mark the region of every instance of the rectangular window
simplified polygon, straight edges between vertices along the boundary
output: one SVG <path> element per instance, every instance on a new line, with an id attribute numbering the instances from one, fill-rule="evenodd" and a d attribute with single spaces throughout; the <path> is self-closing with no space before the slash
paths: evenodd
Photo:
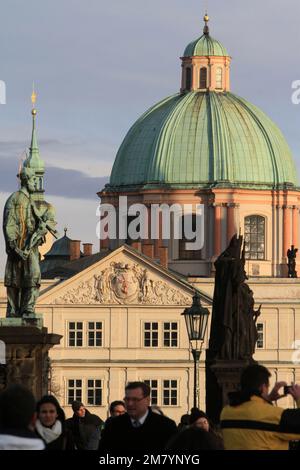
<path id="1" fill-rule="evenodd" d="M 257 329 L 258 337 L 256 345 L 257 349 L 263 349 L 264 347 L 264 324 L 262 323 L 257 323 Z"/>
<path id="2" fill-rule="evenodd" d="M 177 406 L 178 400 L 178 384 L 177 380 L 163 380 L 163 406 Z"/>
<path id="3" fill-rule="evenodd" d="M 88 405 L 98 406 L 102 405 L 102 381 L 98 379 L 88 379 L 87 384 L 87 401 Z"/>
<path id="4" fill-rule="evenodd" d="M 126 243 L 130 245 L 132 243 L 133 239 L 131 239 L 129 231 L 130 225 L 135 219 L 136 221 L 136 216 L 127 216 L 127 236 Z M 140 225 L 139 223 L 136 227 L 136 232 L 139 232 L 140 230 Z"/>
<path id="5" fill-rule="evenodd" d="M 88 333 L 87 331 L 88 337 L 88 346 L 91 347 L 101 347 L 102 345 L 102 322 L 88 322 Z"/>
<path id="6" fill-rule="evenodd" d="M 164 347 L 177 347 L 178 345 L 178 323 L 176 322 L 164 322 Z"/>
<path id="7" fill-rule="evenodd" d="M 145 322 L 144 325 L 144 347 L 158 347 L 158 322 Z"/>
<path id="8" fill-rule="evenodd" d="M 150 386 L 151 391 L 150 395 L 151 401 L 151 405 L 158 405 L 158 380 L 148 379 L 150 380 L 144 380 L 145 383 Z"/>
<path id="9" fill-rule="evenodd" d="M 68 335 L 68 346 L 71 347 L 82 347 L 83 343 L 83 322 L 69 322 L 68 327 L 69 334 Z"/>
<path id="10" fill-rule="evenodd" d="M 190 91 L 189 90 L 191 89 L 192 79 L 192 72 L 190 67 L 189 67 L 187 68 L 186 69 L 186 90 Z"/>
<path id="11" fill-rule="evenodd" d="M 245 218 L 245 258 L 255 260 L 265 260 L 265 219 L 261 216 L 253 215 Z"/>
<path id="12" fill-rule="evenodd" d="M 207 88 L 207 69 L 206 67 L 202 67 L 200 70 L 200 89 L 204 89 Z"/>
<path id="13" fill-rule="evenodd" d="M 196 237 L 190 240 L 185 237 L 185 227 L 191 227 L 192 232 L 196 233 L 196 231 L 200 229 L 196 226 L 203 223 L 201 216 L 194 214 L 187 214 L 181 218 L 181 223 L 182 237 L 179 241 L 179 260 L 200 260 L 202 256 L 202 250 L 186 250 L 186 243 L 193 243 L 196 241 Z"/>
<path id="14" fill-rule="evenodd" d="M 80 379 L 69 379 L 68 382 L 68 386 L 67 390 L 68 394 L 68 398 L 67 401 L 69 405 L 74 401 L 78 401 L 82 402 L 82 380 Z"/>
<path id="15" fill-rule="evenodd" d="M 216 71 L 216 88 L 218 89 L 222 89 L 223 75 L 223 69 L 220 67 L 218 67 Z"/>

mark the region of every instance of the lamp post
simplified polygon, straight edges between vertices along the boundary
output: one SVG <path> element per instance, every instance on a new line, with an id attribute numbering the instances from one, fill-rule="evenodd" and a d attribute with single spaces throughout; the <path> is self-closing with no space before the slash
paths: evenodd
<path id="1" fill-rule="evenodd" d="M 191 345 L 194 362 L 194 407 L 198 406 L 197 405 L 197 365 L 199 361 L 202 347 L 207 327 L 209 314 L 209 309 L 202 307 L 199 293 L 195 291 L 195 295 L 193 297 L 193 302 L 191 307 L 185 309 L 182 315 L 184 316 L 189 340 Z"/>

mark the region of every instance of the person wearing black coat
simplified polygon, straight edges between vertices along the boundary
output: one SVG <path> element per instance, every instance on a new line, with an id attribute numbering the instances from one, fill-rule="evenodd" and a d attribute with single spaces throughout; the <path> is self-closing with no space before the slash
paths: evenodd
<path id="1" fill-rule="evenodd" d="M 66 420 L 66 427 L 72 434 L 77 450 L 98 450 L 99 442 L 101 434 L 101 429 L 105 423 L 96 415 L 92 414 L 86 409 L 82 403 L 78 401 L 74 401 L 72 404 L 72 408 L 74 412 L 73 417 Z"/>
<path id="2" fill-rule="evenodd" d="M 142 382 L 133 382 L 128 384 L 125 390 L 126 395 L 124 400 L 126 405 L 127 412 L 123 415 L 114 418 L 108 421 L 105 426 L 102 435 L 99 447 L 100 453 L 118 453 L 129 454 L 146 452 L 147 453 L 154 453 L 162 451 L 171 437 L 177 433 L 177 428 L 174 421 L 166 417 L 153 412 L 150 407 L 150 389 L 148 385 Z"/>
<path id="3" fill-rule="evenodd" d="M 37 419 L 35 425 L 35 432 L 44 442 L 47 450 L 75 450 L 75 444 L 71 433 L 65 426 L 65 415 L 56 398 L 51 395 L 45 395 L 37 404 Z"/>

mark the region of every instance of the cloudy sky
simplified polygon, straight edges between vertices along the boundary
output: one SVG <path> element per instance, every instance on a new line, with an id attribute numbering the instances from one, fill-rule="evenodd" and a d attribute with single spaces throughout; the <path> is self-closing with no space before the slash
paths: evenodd
<path id="1" fill-rule="evenodd" d="M 46 198 L 57 206 L 58 230 L 63 234 L 63 226 L 68 225 L 70 237 L 96 243 L 95 229 L 96 225 L 97 192 L 107 181 L 117 149 L 130 126 L 145 110 L 159 100 L 178 91 L 180 84 L 180 58 L 187 43 L 201 35 L 203 11 L 208 6 L 211 34 L 226 46 L 233 59 L 231 72 L 232 90 L 262 108 L 279 125 L 291 146 L 298 168 L 300 167 L 300 106 L 291 104 L 292 82 L 300 78 L 300 32 L 299 28 L 300 0 L 252 0 L 248 3 L 237 0 L 112 0 L 89 0 L 85 2 L 81 0 L 1 0 L 0 54 L 0 80 L 5 81 L 7 89 L 7 105 L 0 105 L 0 211 L 9 194 L 17 188 L 16 173 L 19 160 L 30 141 L 31 126 L 30 99 L 33 80 L 36 86 L 38 97 L 37 105 L 38 111 L 37 123 L 40 152 L 47 165 L 46 182 Z M 0 259 L 4 260 L 3 239 L 1 234 Z"/>

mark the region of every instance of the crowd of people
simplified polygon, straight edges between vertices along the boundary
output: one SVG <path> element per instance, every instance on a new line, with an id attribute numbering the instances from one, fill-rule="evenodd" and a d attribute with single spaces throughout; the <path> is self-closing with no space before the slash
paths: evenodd
<path id="1" fill-rule="evenodd" d="M 270 373 L 265 367 L 255 364 L 246 368 L 242 374 L 240 391 L 229 394 L 229 404 L 223 408 L 218 427 L 213 424 L 204 411 L 192 407 L 191 412 L 182 416 L 179 425 L 165 415 L 159 407 L 150 406 L 150 388 L 145 382 L 131 382 L 126 385 L 124 401 L 120 400 L 112 402 L 109 409 L 110 416 L 105 422 L 86 408 L 83 403 L 75 400 L 72 404 L 73 416 L 68 419 L 56 398 L 51 395 L 44 396 L 37 403 L 32 393 L 21 385 L 12 385 L 0 394 L 0 450 L 96 450 L 101 453 L 115 453 L 124 454 L 169 452 L 174 453 L 196 453 L 203 450 L 286 450 L 290 448 L 296 449 L 300 440 L 300 385 L 292 385 L 289 390 L 298 408 L 284 409 L 272 404 L 284 396 L 280 391 L 287 383 L 278 381 L 270 393 L 269 388 Z"/>

